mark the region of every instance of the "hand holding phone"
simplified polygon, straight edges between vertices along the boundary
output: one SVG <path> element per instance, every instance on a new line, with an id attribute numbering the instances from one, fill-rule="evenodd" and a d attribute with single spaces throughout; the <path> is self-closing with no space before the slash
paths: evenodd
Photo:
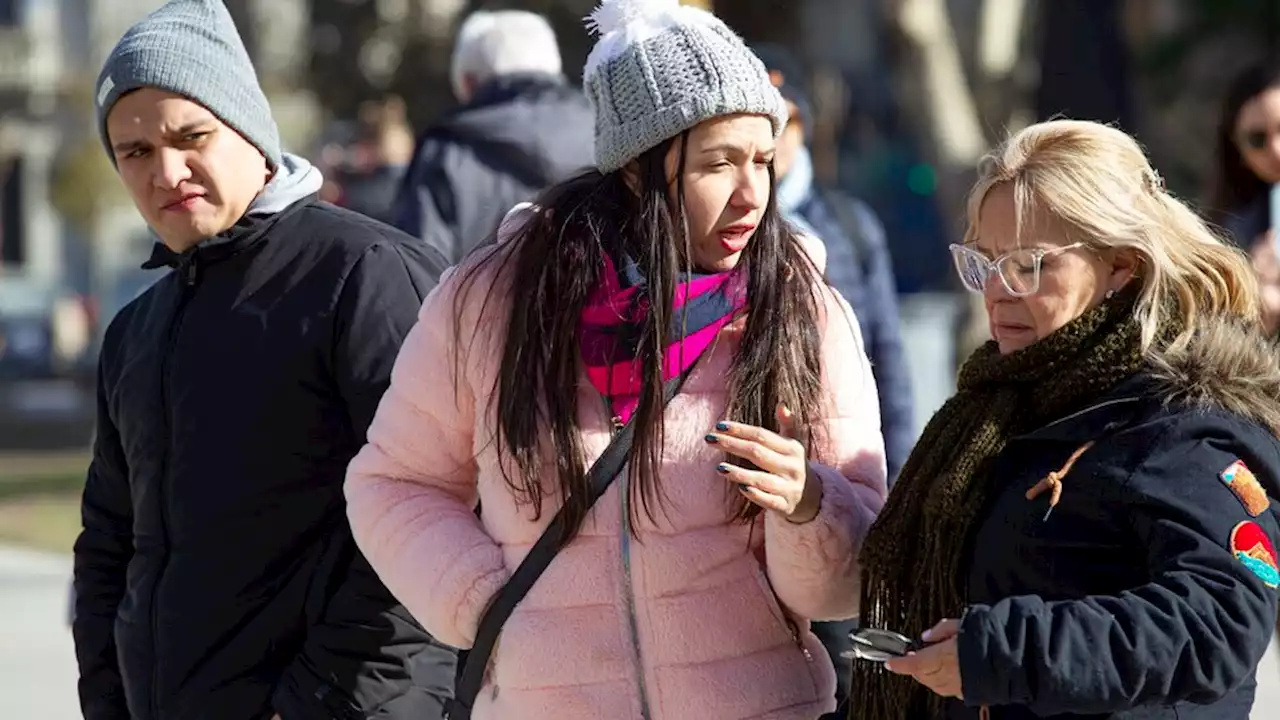
<path id="1" fill-rule="evenodd" d="M 898 675 L 909 676 L 941 697 L 963 697 L 963 687 L 959 659 L 959 635 L 961 620 L 953 618 L 940 621 L 922 635 L 922 643 L 908 643 L 907 647 L 882 648 L 895 651 L 902 650 L 904 655 L 887 657 L 884 663 L 887 670 Z M 907 638 L 900 636 L 891 639 L 899 643 Z"/>

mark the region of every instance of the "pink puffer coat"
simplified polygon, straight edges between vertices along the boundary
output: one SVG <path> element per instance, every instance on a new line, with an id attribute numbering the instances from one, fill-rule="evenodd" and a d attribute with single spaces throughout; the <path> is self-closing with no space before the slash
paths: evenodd
<path id="1" fill-rule="evenodd" d="M 594 508 L 578 537 L 561 552 L 506 624 L 473 716 L 478 720 L 729 720 L 737 718 L 811 720 L 834 708 L 834 670 L 807 620 L 849 618 L 857 612 L 859 547 L 885 496 L 885 469 L 874 382 L 852 313 L 834 293 L 825 293 L 822 358 L 829 416 L 813 434 L 828 465 L 815 465 L 824 490 L 819 517 L 799 525 L 767 512 L 751 525 L 730 522 L 727 481 L 714 470 L 722 456 L 702 440 L 725 412 L 725 378 L 742 327 L 726 327 L 665 411 L 666 445 L 660 470 L 667 500 L 655 521 L 644 521 L 633 538 L 624 508 L 626 481 L 616 482 Z M 531 508 L 517 505 L 497 466 L 489 404 L 499 361 L 507 299 L 501 281 L 486 267 L 462 310 L 466 341 L 480 330 L 455 370 L 453 309 L 460 278 L 451 272 L 424 302 L 418 323 L 405 342 L 365 446 L 350 466 L 346 487 L 350 520 L 359 545 L 388 587 L 435 637 L 459 647 L 470 647 L 482 612 L 555 514 L 556 495 L 550 492 L 538 522 Z M 590 463 L 608 444 L 611 428 L 602 400 L 583 375 L 576 387 L 582 440 Z M 495 286 L 495 300 L 482 309 L 488 287 Z M 483 519 L 472 511 L 482 501 Z"/>

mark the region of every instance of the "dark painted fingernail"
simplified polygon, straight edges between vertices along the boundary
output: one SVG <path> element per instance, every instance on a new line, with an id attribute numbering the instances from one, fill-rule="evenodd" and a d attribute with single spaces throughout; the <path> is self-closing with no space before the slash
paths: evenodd
<path id="1" fill-rule="evenodd" d="M 709 434 L 705 437 L 705 442 L 714 444 L 718 442 L 718 438 L 715 435 Z"/>
<path id="2" fill-rule="evenodd" d="M 716 430 L 723 432 L 729 430 L 729 426 L 727 422 L 719 422 L 715 425 Z"/>
<path id="3" fill-rule="evenodd" d="M 728 464 L 724 463 L 718 464 L 716 469 L 719 473 L 723 474 L 727 474 L 730 472 L 730 468 Z"/>

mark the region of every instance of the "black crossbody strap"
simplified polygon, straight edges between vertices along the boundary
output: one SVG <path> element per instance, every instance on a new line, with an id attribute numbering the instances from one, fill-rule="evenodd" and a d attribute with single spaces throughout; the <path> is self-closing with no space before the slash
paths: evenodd
<path id="1" fill-rule="evenodd" d="M 519 603 L 523 599 L 563 546 L 567 528 L 565 514 L 562 509 L 556 515 L 502 589 L 497 593 L 481 618 L 474 644 L 468 653 L 455 689 L 455 697 L 449 702 L 445 717 L 449 720 L 469 720 L 474 702 L 483 684 L 485 671 L 503 626 Z M 593 506 L 621 473 L 629 457 L 635 434 L 634 422 L 628 422 L 617 434 L 589 470 L 588 481 L 590 492 L 588 507 Z M 664 389 L 664 406 L 678 393 L 693 366 L 668 382 Z"/>

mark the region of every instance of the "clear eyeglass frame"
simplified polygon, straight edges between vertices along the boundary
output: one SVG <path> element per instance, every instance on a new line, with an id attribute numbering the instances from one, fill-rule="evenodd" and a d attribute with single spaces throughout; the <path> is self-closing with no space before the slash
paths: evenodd
<path id="1" fill-rule="evenodd" d="M 1026 248 L 1015 250 L 990 260 L 981 252 L 962 244 L 951 244 L 950 249 L 958 276 L 967 291 L 977 294 L 983 294 L 993 272 L 999 277 L 1006 291 L 1014 297 L 1027 297 L 1039 291 L 1042 265 L 1045 257 L 1086 246 L 1083 241 L 1052 248 Z"/>

